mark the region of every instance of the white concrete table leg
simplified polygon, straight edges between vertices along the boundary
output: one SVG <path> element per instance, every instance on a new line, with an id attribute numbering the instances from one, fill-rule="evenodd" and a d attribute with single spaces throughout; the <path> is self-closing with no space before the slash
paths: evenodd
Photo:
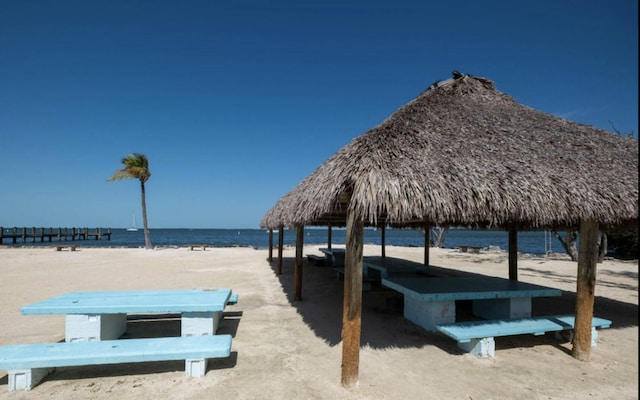
<path id="1" fill-rule="evenodd" d="M 21 390 L 30 390 L 55 369 L 53 368 L 29 368 L 25 369 L 8 370 L 8 391 Z"/>
<path id="2" fill-rule="evenodd" d="M 426 302 L 404 295 L 404 317 L 418 325 L 429 331 L 437 331 L 436 325 L 440 324 L 455 323 L 455 301 L 432 301 Z"/>
<path id="3" fill-rule="evenodd" d="M 216 312 L 183 312 L 181 320 L 181 336 L 194 336 L 215 335 L 222 315 L 221 310 Z"/>
<path id="4" fill-rule="evenodd" d="M 495 342 L 493 337 L 486 337 L 488 338 L 472 339 L 468 342 L 458 342 L 458 347 L 466 352 L 485 358 L 486 357 L 495 357 Z"/>
<path id="5" fill-rule="evenodd" d="M 117 339 L 126 332 L 127 320 L 126 314 L 68 314 L 65 318 L 65 341 L 69 342 L 78 341 L 106 340 Z"/>
<path id="6" fill-rule="evenodd" d="M 201 377 L 205 376 L 206 372 L 207 365 L 208 359 L 186 359 L 185 362 L 185 372 L 186 376 L 193 377 Z"/>

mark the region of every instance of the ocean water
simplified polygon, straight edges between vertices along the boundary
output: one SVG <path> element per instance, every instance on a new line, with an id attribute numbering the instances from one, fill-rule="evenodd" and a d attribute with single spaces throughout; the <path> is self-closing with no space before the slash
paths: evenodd
<path id="1" fill-rule="evenodd" d="M 192 243 L 207 244 L 213 247 L 250 247 L 258 249 L 268 249 L 268 231 L 263 229 L 150 229 L 150 238 L 153 246 L 164 247 L 179 246 Z M 464 245 L 484 247 L 493 246 L 504 250 L 508 249 L 508 235 L 507 231 L 491 230 L 449 229 L 442 247 L 451 248 L 460 245 Z M 134 233 L 121 229 L 112 229 L 111 239 L 102 238 L 98 240 L 91 239 L 70 241 L 53 239 L 52 243 L 28 240 L 24 243 L 19 238 L 16 246 L 36 246 L 67 242 L 89 247 L 144 247 L 144 236 L 142 228 Z M 524 253 L 541 254 L 564 251 L 556 238 L 547 231 L 523 231 L 518 233 L 518 250 Z M 385 234 L 385 245 L 423 247 L 424 237 L 420 230 L 404 229 L 386 229 Z M 304 231 L 304 243 L 326 246 L 328 236 L 326 228 L 311 228 Z M 364 240 L 366 244 L 381 244 L 381 231 L 372 229 L 364 229 Z M 332 228 L 332 244 L 338 246 L 345 243 L 345 229 Z M 295 245 L 295 230 L 284 229 L 284 245 Z M 273 233 L 273 245 L 277 247 L 278 233 Z M 10 241 L 5 238 L 4 245 L 11 245 Z"/>

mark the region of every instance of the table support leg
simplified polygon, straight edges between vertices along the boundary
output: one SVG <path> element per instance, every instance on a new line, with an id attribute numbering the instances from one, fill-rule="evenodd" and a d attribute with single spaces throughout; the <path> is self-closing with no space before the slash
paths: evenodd
<path id="1" fill-rule="evenodd" d="M 25 369 L 8 370 L 8 391 L 21 390 L 30 390 L 55 369 L 53 368 L 29 368 Z"/>
<path id="2" fill-rule="evenodd" d="M 205 376 L 206 372 L 207 364 L 208 359 L 186 359 L 185 362 L 185 372 L 186 376 L 193 377 L 201 377 Z"/>
<path id="3" fill-rule="evenodd" d="M 473 300 L 472 305 L 473 314 L 486 319 L 525 318 L 531 317 L 531 298 L 527 297 L 517 297 L 519 298 L 497 299 Z"/>
<path id="4" fill-rule="evenodd" d="M 426 302 L 404 295 L 404 317 L 427 330 L 433 332 L 437 331 L 436 325 L 440 324 L 455 323 L 455 301 L 432 301 Z"/>
<path id="5" fill-rule="evenodd" d="M 126 332 L 127 321 L 126 314 L 120 314 L 68 314 L 65 318 L 65 341 L 69 342 L 80 341 L 105 340 L 117 339 Z"/>
<path id="6" fill-rule="evenodd" d="M 181 320 L 181 336 L 194 336 L 215 335 L 222 315 L 221 310 L 216 312 L 183 312 Z"/>

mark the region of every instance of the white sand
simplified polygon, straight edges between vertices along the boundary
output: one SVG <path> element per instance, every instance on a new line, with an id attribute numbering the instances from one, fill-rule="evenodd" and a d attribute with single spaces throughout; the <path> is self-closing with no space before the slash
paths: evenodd
<path id="1" fill-rule="evenodd" d="M 205 378 L 185 378 L 183 362 L 169 362 L 66 368 L 59 368 L 31 391 L 8 392 L 6 371 L 0 371 L 0 399 L 276 399 L 638 399 L 638 263 L 607 260 L 598 266 L 595 315 L 614 321 L 612 327 L 600 331 L 598 346 L 592 349 L 590 362 L 581 362 L 570 356 L 571 344 L 559 342 L 551 335 L 539 337 L 527 335 L 496 338 L 496 357 L 484 360 L 459 351 L 454 341 L 440 334 L 430 333 L 404 319 L 398 311 L 399 297 L 392 292 L 376 290 L 364 293 L 359 384 L 349 391 L 340 386 L 342 286 L 331 269 L 304 264 L 302 302 L 292 302 L 294 249 L 286 248 L 283 273 L 277 276 L 267 260 L 267 251 L 244 248 L 210 248 L 205 251 L 190 251 L 184 248 L 151 250 L 79 248 L 76 252 L 57 252 L 50 248 L 0 248 L 0 344 L 58 341 L 64 338 L 64 316 L 24 316 L 19 313 L 20 306 L 71 290 L 231 287 L 239 296 L 239 304 L 229 307 L 219 332 L 233 334 L 232 357 L 212 362 Z M 547 258 L 520 257 L 519 280 L 559 288 L 566 292 L 561 298 L 533 299 L 533 314 L 573 313 L 577 264 L 560 255 Z M 431 249 L 431 264 L 508 278 L 507 256 L 505 252 L 459 253 L 452 250 Z M 177 329 L 175 321 L 130 324 L 131 335 L 146 328 L 171 334 Z M 423 248 L 386 247 L 387 256 L 422 261 Z M 380 255 L 380 247 L 367 245 L 365 255 Z M 303 254 L 318 253 L 317 246 L 307 246 Z"/>

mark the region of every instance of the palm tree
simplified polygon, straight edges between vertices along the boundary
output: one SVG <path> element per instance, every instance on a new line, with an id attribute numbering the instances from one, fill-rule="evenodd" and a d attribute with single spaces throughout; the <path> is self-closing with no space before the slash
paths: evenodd
<path id="1" fill-rule="evenodd" d="M 141 186 L 141 196 L 142 214 L 145 242 L 145 249 L 152 249 L 152 245 L 150 240 L 147 221 L 145 194 L 145 182 L 150 178 L 151 174 L 148 167 L 148 160 L 145 154 L 137 153 L 132 153 L 125 156 L 121 159 L 121 163 L 125 166 L 122 169 L 116 170 L 112 176 L 107 179 L 107 181 L 111 181 L 123 179 L 139 179 Z"/>

